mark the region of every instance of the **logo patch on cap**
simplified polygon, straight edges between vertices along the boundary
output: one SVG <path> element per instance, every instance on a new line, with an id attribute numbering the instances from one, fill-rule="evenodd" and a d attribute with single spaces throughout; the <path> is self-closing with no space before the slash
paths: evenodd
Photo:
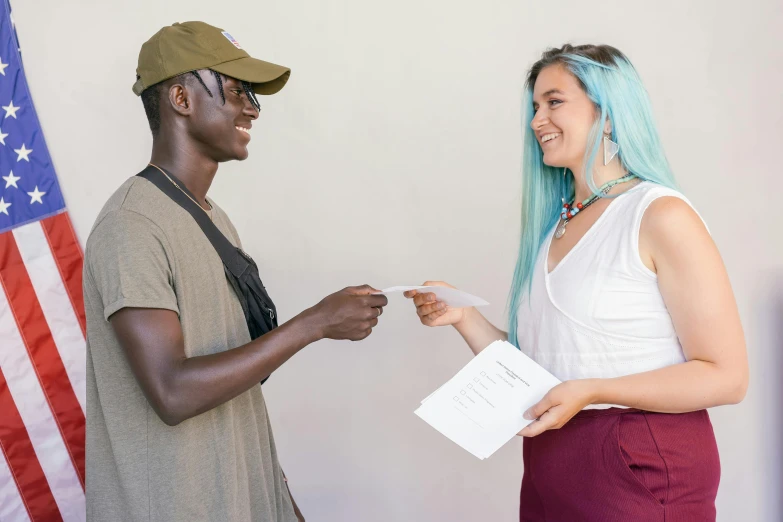
<path id="1" fill-rule="evenodd" d="M 242 47 L 238 41 L 227 32 L 223 31 L 222 33 L 236 48 L 241 50 L 243 48 Z"/>

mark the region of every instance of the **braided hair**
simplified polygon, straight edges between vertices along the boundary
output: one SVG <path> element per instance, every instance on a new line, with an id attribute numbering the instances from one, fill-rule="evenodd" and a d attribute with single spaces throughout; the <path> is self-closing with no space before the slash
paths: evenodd
<path id="1" fill-rule="evenodd" d="M 149 87 L 142 92 L 141 97 L 145 111 L 153 136 L 156 136 L 161 124 L 160 115 L 160 102 L 161 88 L 165 81 Z M 206 91 L 209 96 L 213 97 L 212 91 L 208 88 L 200 74 L 196 70 L 181 74 L 176 77 L 177 82 L 185 83 L 191 77 L 190 75 L 194 76 Z M 260 104 L 255 94 L 252 89 L 252 84 L 246 81 L 241 81 L 241 85 L 244 92 L 253 107 L 258 111 L 261 109 Z M 223 75 L 213 70 L 209 69 L 217 81 L 219 93 L 223 104 L 225 104 L 225 95 L 223 85 Z"/>

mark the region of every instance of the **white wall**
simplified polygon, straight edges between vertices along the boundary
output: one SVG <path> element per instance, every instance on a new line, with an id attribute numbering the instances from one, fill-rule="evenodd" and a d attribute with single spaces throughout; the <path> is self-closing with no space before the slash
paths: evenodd
<path id="1" fill-rule="evenodd" d="M 163 25 L 197 18 L 227 29 L 254 55 L 293 67 L 292 79 L 280 95 L 262 100 L 264 111 L 255 126 L 248 161 L 222 166 L 211 194 L 230 213 L 249 251 L 254 255 L 284 320 L 345 285 L 367 283 L 382 287 L 441 278 L 490 300 L 489 318 L 502 322 L 518 232 L 521 85 L 526 70 L 546 47 L 567 43 L 611 43 L 631 56 L 650 92 L 668 155 L 685 190 L 708 221 L 730 273 L 745 326 L 752 367 L 752 383 L 744 404 L 711 411 L 724 465 L 718 505 L 720 521 L 780 520 L 783 456 L 780 437 L 783 358 L 783 244 L 780 224 L 783 56 L 779 27 L 783 26 L 781 1 L 541 2 L 402 0 L 396 2 L 271 0 L 265 2 L 201 0 L 85 1 L 13 0 L 15 17 L 32 92 L 73 220 L 82 244 L 102 204 L 123 180 L 139 171 L 148 159 L 151 141 L 140 101 L 131 92 L 139 45 Z M 439 435 L 411 413 L 420 400 L 467 362 L 469 353 L 454 331 L 421 328 L 409 303 L 394 298 L 375 333 L 363 344 L 320 342 L 297 355 L 264 386 L 281 456 L 296 497 L 311 521 L 515 521 L 521 468 L 520 440 L 515 440 L 490 459 L 481 463 Z"/>

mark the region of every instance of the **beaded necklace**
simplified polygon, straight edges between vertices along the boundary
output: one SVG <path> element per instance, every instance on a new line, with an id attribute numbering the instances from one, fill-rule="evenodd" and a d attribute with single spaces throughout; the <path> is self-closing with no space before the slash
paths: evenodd
<path id="1" fill-rule="evenodd" d="M 580 203 L 563 203 L 563 210 L 561 211 L 560 220 L 555 232 L 555 239 L 560 239 L 565 233 L 568 222 L 576 216 L 581 211 L 589 206 L 601 197 L 606 195 L 616 185 L 630 181 L 637 177 L 633 174 L 629 174 L 621 178 L 609 181 L 601 186 L 598 191 L 598 194 L 594 194 Z"/>

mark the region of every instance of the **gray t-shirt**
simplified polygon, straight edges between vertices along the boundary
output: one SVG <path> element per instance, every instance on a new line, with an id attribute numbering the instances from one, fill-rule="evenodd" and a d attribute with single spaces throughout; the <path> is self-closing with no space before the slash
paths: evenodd
<path id="1" fill-rule="evenodd" d="M 88 521 L 235 521 L 296 522 L 296 518 L 285 486 L 260 384 L 215 408 L 172 427 L 162 422 L 146 399 L 129 366 L 108 319 L 115 312 L 125 307 L 170 309 L 178 313 L 183 332 L 186 357 L 218 353 L 251 341 L 241 306 L 224 273 L 221 260 L 192 217 L 147 180 L 133 176 L 116 191 L 100 213 L 88 239 L 85 256 L 83 284 L 87 324 L 87 387 L 86 488 Z M 210 200 L 215 224 L 232 243 L 240 245 L 238 235 L 225 213 Z"/>

